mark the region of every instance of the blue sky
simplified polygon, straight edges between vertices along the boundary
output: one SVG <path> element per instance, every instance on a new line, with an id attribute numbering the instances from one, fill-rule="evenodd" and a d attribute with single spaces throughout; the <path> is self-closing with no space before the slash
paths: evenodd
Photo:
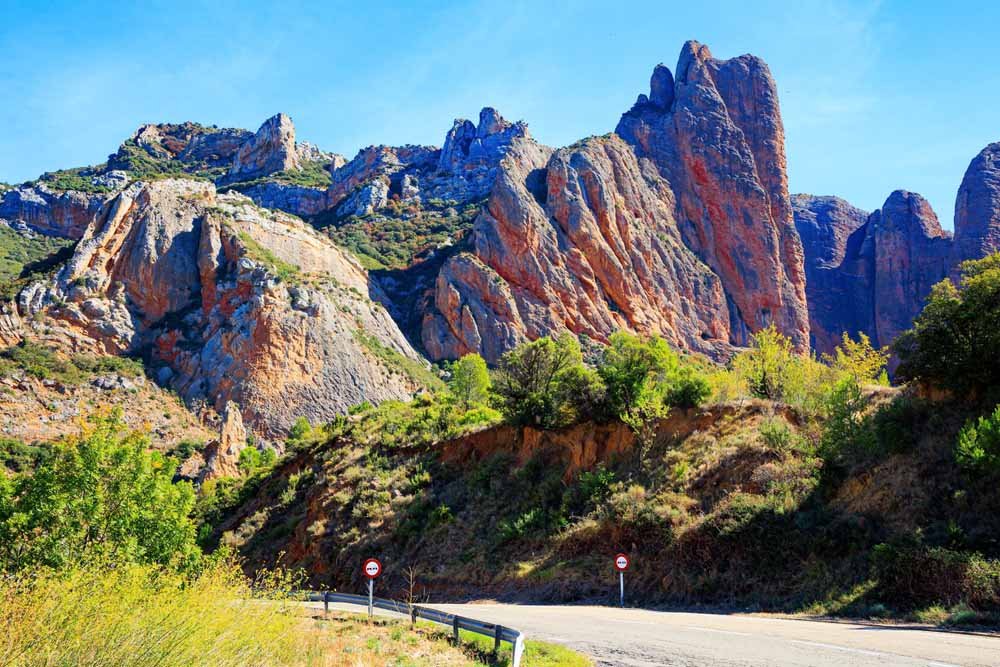
<path id="1" fill-rule="evenodd" d="M 47 170 L 102 162 L 140 123 L 185 120 L 255 129 L 266 117 L 283 110 L 295 120 L 299 137 L 349 156 L 368 143 L 440 143 L 454 116 L 475 117 L 482 105 L 494 105 L 509 119 L 526 119 L 536 139 L 555 146 L 612 130 L 622 112 L 648 87 L 648 76 L 658 61 L 673 67 L 685 39 L 704 41 L 720 59 L 750 52 L 767 60 L 777 81 L 784 116 L 791 191 L 839 195 L 866 209 L 877 208 L 896 187 L 919 192 L 929 199 L 946 227 L 951 227 L 955 194 L 967 164 L 987 143 L 1000 140 L 1000 43 L 994 35 L 1000 16 L 997 4 L 963 9 L 939 2 L 608 2 L 225 2 L 3 1 L 0 5 L 0 181 L 19 182 Z"/>

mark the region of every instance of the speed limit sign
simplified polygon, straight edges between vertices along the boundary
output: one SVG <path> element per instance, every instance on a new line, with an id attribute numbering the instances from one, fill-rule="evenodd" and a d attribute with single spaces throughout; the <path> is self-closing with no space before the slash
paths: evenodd
<path id="1" fill-rule="evenodd" d="M 630 562 L 629 557 L 625 554 L 621 553 L 616 556 L 614 561 L 615 567 L 618 571 L 623 572 L 629 568 Z"/>
<path id="2" fill-rule="evenodd" d="M 370 579 L 375 579 L 382 573 L 382 565 L 378 559 L 370 558 L 363 563 L 363 572 L 366 577 Z"/>

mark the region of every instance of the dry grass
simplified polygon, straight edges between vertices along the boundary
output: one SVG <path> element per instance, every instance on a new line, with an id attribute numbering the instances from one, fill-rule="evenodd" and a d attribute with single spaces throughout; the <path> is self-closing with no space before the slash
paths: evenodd
<path id="1" fill-rule="evenodd" d="M 468 665 L 479 664 L 460 649 L 449 646 L 438 633 L 424 629 L 411 630 L 401 624 L 368 623 L 346 618 L 329 621 L 303 616 L 301 605 L 279 593 L 290 586 L 286 578 L 271 577 L 252 586 L 232 563 L 216 563 L 194 578 L 146 566 L 74 569 L 64 572 L 37 572 L 14 575 L 0 581 L 0 664 L 11 667 L 119 665 L 123 667 L 157 665 L 163 667 L 240 667 L 328 666 L 332 667 Z"/>

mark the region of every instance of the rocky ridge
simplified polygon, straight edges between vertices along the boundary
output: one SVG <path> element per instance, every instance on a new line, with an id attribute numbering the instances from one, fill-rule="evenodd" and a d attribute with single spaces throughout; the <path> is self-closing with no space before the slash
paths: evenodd
<path id="1" fill-rule="evenodd" d="M 367 277 L 358 264 L 297 219 L 255 207 L 250 200 L 236 193 L 218 195 L 210 183 L 187 180 L 165 180 L 128 186 L 89 227 L 70 261 L 49 283 L 37 282 L 19 294 L 18 307 L 28 334 L 66 349 L 145 354 L 158 381 L 176 389 L 190 404 L 203 403 L 221 413 L 230 400 L 239 405 L 248 424 L 258 433 L 270 435 L 282 432 L 301 414 L 315 421 L 326 421 L 359 401 L 408 397 L 420 384 L 385 359 L 419 359 L 382 306 L 369 301 Z"/>

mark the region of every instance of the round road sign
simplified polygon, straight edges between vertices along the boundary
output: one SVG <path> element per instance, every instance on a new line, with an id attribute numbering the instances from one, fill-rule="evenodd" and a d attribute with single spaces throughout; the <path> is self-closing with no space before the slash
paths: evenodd
<path id="1" fill-rule="evenodd" d="M 630 564 L 629 556 L 620 553 L 616 556 L 614 561 L 615 567 L 618 571 L 623 571 L 627 570 Z"/>
<path id="2" fill-rule="evenodd" d="M 370 558 L 365 561 L 363 565 L 363 574 L 370 579 L 378 578 L 382 571 L 382 565 L 378 559 Z"/>

